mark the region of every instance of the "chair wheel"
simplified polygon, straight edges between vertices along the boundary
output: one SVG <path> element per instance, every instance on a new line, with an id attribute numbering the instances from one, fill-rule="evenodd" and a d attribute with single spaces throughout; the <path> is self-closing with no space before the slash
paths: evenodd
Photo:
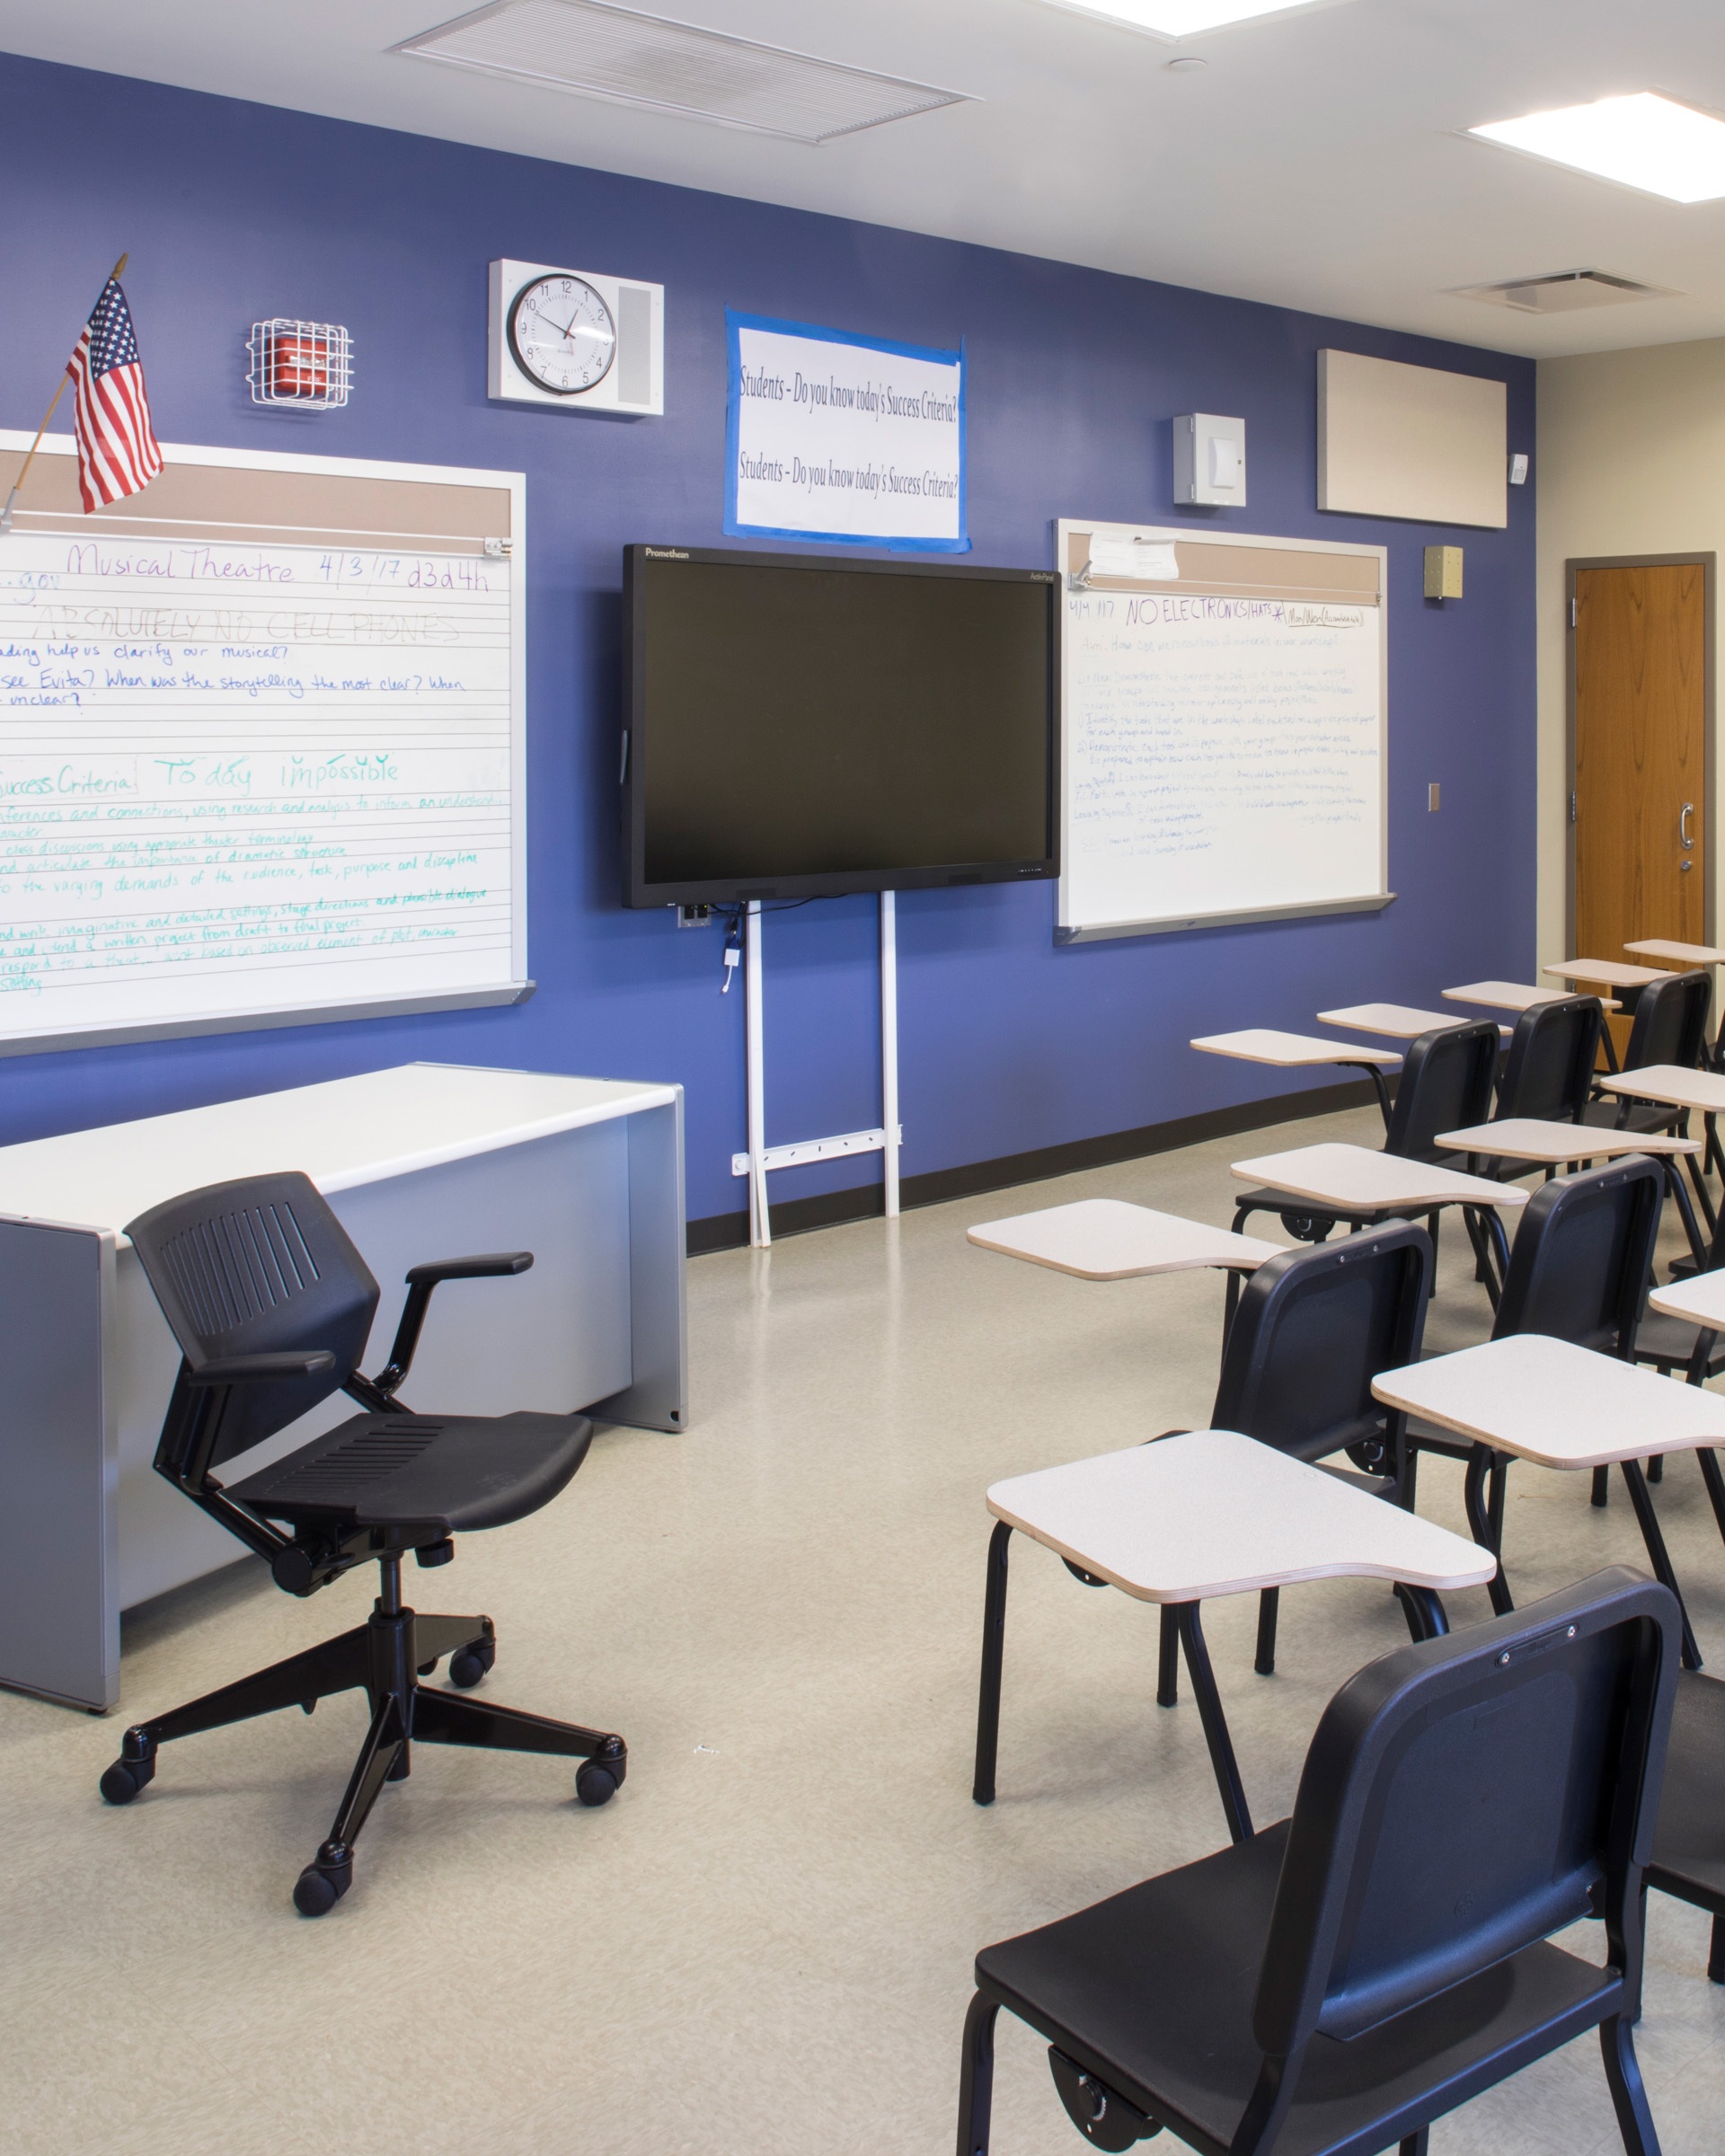
<path id="1" fill-rule="evenodd" d="M 334 1858 L 330 1854 L 333 1845 L 326 1843 L 319 1851 L 319 1858 L 302 1870 L 293 1890 L 293 1903 L 300 1914 L 309 1918 L 325 1915 L 349 1888 L 352 1879 L 352 1859 L 349 1850 Z"/>
<path id="2" fill-rule="evenodd" d="M 417 1674 L 421 1677 L 429 1676 L 436 1671 L 438 1665 L 437 1657 L 417 1666 Z"/>
<path id="3" fill-rule="evenodd" d="M 477 1684 L 494 1665 L 496 1650 L 493 1641 L 479 1641 L 459 1649 L 450 1657 L 447 1670 L 448 1678 L 457 1688 L 466 1689 Z"/>
<path id="4" fill-rule="evenodd" d="M 616 1778 L 604 1765 L 589 1760 L 580 1767 L 576 1775 L 576 1791 L 579 1801 L 588 1807 L 597 1807 L 607 1802 L 615 1792 L 618 1785 Z"/>
<path id="5" fill-rule="evenodd" d="M 102 1797 L 111 1805 L 120 1806 L 128 1804 L 137 1797 L 154 1775 L 154 1762 L 129 1762 L 122 1759 L 115 1762 L 102 1775 L 99 1786 Z"/>

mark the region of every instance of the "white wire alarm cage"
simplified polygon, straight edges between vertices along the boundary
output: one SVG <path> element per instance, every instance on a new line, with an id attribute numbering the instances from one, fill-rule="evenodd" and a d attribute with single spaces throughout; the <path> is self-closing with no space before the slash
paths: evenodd
<path id="1" fill-rule="evenodd" d="M 328 410 L 347 404 L 351 381 L 351 344 L 347 329 L 341 325 L 287 318 L 276 318 L 253 324 L 247 345 L 250 360 L 247 376 L 252 402 L 269 405 L 289 405 L 307 410 Z"/>

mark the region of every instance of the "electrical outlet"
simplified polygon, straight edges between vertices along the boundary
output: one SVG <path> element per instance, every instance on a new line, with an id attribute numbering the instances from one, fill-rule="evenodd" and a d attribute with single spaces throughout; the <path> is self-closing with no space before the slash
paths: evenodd
<path id="1" fill-rule="evenodd" d="M 691 906 L 679 906 L 676 907 L 677 928 L 682 929 L 694 929 L 711 925 L 713 919 L 713 910 L 711 905 L 705 903 Z"/>

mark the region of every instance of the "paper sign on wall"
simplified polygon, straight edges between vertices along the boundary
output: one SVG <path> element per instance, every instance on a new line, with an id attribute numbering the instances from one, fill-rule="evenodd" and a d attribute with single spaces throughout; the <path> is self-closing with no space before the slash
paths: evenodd
<path id="1" fill-rule="evenodd" d="M 969 552 L 965 506 L 964 355 L 749 315 L 727 309 L 730 372 L 724 531 L 729 535 L 848 542 L 922 551 Z"/>

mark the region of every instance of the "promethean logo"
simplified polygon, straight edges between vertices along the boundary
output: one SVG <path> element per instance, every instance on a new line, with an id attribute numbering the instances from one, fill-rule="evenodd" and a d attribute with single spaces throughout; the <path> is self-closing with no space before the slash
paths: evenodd
<path id="1" fill-rule="evenodd" d="M 651 559 L 687 561 L 691 557 L 686 550 L 662 549 L 647 546 L 643 548 L 644 557 Z"/>

